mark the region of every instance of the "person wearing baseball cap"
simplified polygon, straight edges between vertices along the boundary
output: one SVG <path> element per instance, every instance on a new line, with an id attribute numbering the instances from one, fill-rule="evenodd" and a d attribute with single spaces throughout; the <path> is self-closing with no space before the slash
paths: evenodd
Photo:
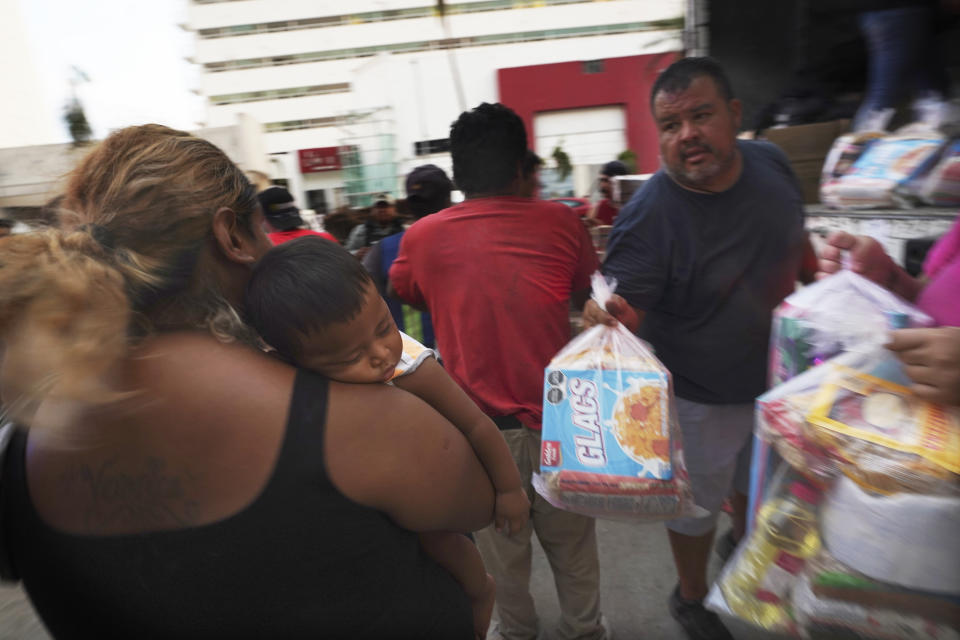
<path id="1" fill-rule="evenodd" d="M 619 207 L 612 200 L 612 177 L 628 174 L 626 166 L 622 162 L 614 160 L 603 165 L 598 176 L 599 190 L 603 197 L 591 210 L 587 216 L 588 224 L 612 225 L 619 211 Z"/>
<path id="2" fill-rule="evenodd" d="M 389 286 L 389 270 L 399 251 L 400 243 L 405 232 L 401 231 L 385 238 L 372 248 L 363 259 L 363 264 L 371 274 L 399 329 L 430 348 L 435 348 L 435 337 L 430 315 L 408 306 L 395 296 Z M 443 170 L 432 163 L 415 167 L 406 177 L 405 184 L 407 209 L 417 220 L 450 206 L 453 183 Z"/>
<path id="3" fill-rule="evenodd" d="M 364 259 L 371 247 L 386 237 L 403 231 L 403 225 L 397 213 L 394 198 L 388 193 L 380 193 L 374 197 L 369 217 L 365 223 L 356 226 L 351 232 L 344 246 L 360 259 Z"/>
<path id="4" fill-rule="evenodd" d="M 415 168 L 407 175 L 405 183 L 408 209 L 416 219 L 434 213 L 451 205 L 452 182 L 443 169 L 433 164 L 425 164 Z"/>
<path id="5" fill-rule="evenodd" d="M 257 196 L 264 214 L 265 221 L 269 227 L 268 236 L 275 246 L 302 236 L 311 235 L 317 235 L 337 243 L 336 237 L 326 232 L 319 232 L 308 229 L 291 194 L 285 188 L 278 186 L 272 186 L 260 192 Z"/>

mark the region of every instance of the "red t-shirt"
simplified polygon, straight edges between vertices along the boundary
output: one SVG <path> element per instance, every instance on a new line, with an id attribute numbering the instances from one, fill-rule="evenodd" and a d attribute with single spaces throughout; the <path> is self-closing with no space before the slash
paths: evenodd
<path id="1" fill-rule="evenodd" d="M 439 349 L 448 372 L 488 416 L 515 415 L 526 425 L 539 430 L 542 413 L 543 371 L 549 360 L 570 340 L 569 301 L 572 292 L 588 288 L 591 273 L 599 267 L 596 252 L 580 218 L 563 204 L 520 197 L 474 198 L 422 219 L 407 230 L 389 276 L 399 296 L 414 305 L 426 304 L 433 319 Z"/>
<path id="2" fill-rule="evenodd" d="M 293 230 L 271 232 L 267 235 L 275 246 L 303 236 L 313 235 L 325 238 L 339 244 L 334 236 L 326 232 L 319 232 L 307 229 L 291 229 Z"/>
<path id="3" fill-rule="evenodd" d="M 619 212 L 619 208 L 611 203 L 606 197 L 599 202 L 597 208 L 596 219 L 603 225 L 612 225 L 614 220 Z"/>

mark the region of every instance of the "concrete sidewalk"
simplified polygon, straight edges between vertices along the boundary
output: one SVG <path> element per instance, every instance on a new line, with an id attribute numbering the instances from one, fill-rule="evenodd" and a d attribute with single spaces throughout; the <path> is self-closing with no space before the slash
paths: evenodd
<path id="1" fill-rule="evenodd" d="M 637 525 L 597 520 L 601 573 L 601 607 L 616 640 L 681 640 L 685 638 L 681 628 L 668 613 L 667 600 L 676 583 L 676 577 L 666 531 L 662 524 Z M 550 570 L 539 544 L 535 543 L 531 588 L 541 620 L 541 638 L 546 640 L 559 621 L 559 610 Z M 772 636 L 742 625 L 730 624 L 730 630 L 738 640 L 773 640 Z M 709 578 L 714 579 L 721 566 L 720 558 L 712 554 Z M 722 515 L 718 531 L 725 532 L 730 525 L 727 517 Z"/>

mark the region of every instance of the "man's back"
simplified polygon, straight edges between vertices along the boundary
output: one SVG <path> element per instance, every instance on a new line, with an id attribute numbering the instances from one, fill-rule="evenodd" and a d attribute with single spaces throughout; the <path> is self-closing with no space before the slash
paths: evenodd
<path id="1" fill-rule="evenodd" d="M 589 275 L 598 267 L 594 248 L 578 217 L 562 205 L 520 197 L 475 198 L 423 219 L 408 230 L 390 275 L 399 296 L 416 304 L 426 303 L 433 318 L 438 344 L 451 374 L 488 415 L 516 415 L 527 425 L 539 428 L 543 369 L 551 357 L 569 340 L 569 300 L 572 292 L 588 287 Z"/>

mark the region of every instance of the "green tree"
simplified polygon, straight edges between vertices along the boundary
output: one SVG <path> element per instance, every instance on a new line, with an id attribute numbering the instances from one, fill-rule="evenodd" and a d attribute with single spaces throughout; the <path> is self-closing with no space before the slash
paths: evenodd
<path id="1" fill-rule="evenodd" d="M 572 171 L 572 166 L 569 155 L 561 148 L 562 140 L 554 149 L 551 155 L 555 162 L 559 181 L 565 181 Z"/>
<path id="2" fill-rule="evenodd" d="M 635 152 L 630 149 L 626 149 L 617 156 L 617 160 L 621 162 L 626 166 L 629 173 L 633 174 L 637 174 L 637 156 Z"/>
<path id="3" fill-rule="evenodd" d="M 82 106 L 78 100 L 73 100 L 67 105 L 64 116 L 64 119 L 67 124 L 74 146 L 79 146 L 85 144 L 89 141 L 92 134 L 92 130 L 86 117 Z"/>

